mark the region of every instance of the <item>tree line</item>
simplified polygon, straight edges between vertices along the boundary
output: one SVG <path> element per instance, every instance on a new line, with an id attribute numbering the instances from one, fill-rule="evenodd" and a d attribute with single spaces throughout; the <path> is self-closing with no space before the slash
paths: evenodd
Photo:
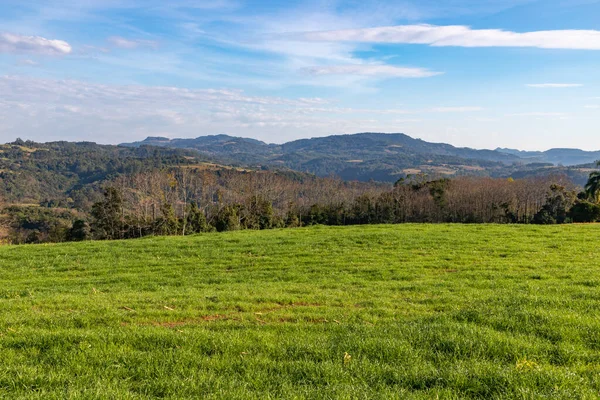
<path id="1" fill-rule="evenodd" d="M 400 179 L 393 185 L 374 183 L 347 182 L 332 178 L 320 178 L 294 174 L 230 169 L 211 169 L 184 166 L 175 168 L 148 171 L 118 176 L 106 184 L 101 198 L 87 210 L 61 208 L 9 206 L 5 208 L 5 229 L 9 231 L 9 242 L 26 243 L 137 238 L 152 235 L 187 235 L 205 232 L 309 226 L 317 224 L 334 225 L 421 223 L 491 223 L 550 224 L 576 222 L 594 222 L 600 220 L 600 172 L 592 173 L 585 191 L 580 191 L 565 177 L 534 178 L 517 180 L 469 177 L 428 180 L 426 176 L 414 176 Z"/>

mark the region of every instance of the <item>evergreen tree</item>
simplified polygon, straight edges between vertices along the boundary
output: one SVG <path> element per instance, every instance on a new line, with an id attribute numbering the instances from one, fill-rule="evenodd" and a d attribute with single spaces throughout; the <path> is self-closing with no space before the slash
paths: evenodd
<path id="1" fill-rule="evenodd" d="M 95 237 L 99 239 L 106 239 L 111 240 L 118 239 L 122 239 L 124 236 L 125 225 L 124 220 L 124 208 L 123 197 L 120 191 L 113 187 L 108 187 L 104 193 L 104 200 L 96 203 L 92 207 L 91 215 L 93 219 L 92 226 L 92 230 Z"/>
<path id="2" fill-rule="evenodd" d="M 204 213 L 198 206 L 194 201 L 188 207 L 188 211 L 186 216 L 187 222 L 187 234 L 192 234 L 204 232 L 208 232 L 213 229 L 208 223 L 206 217 Z"/>
<path id="3" fill-rule="evenodd" d="M 69 230 L 67 239 L 70 241 L 84 241 L 90 239 L 90 226 L 86 221 L 82 220 L 77 220 L 73 222 L 73 227 Z"/>

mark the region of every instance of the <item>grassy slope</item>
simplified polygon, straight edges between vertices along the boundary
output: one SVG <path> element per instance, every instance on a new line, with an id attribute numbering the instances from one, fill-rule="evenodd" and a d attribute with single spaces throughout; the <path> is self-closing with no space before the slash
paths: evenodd
<path id="1" fill-rule="evenodd" d="M 600 267 L 600 226 L 533 227 L 521 226 L 401 225 L 226 233 L 186 238 L 157 238 L 132 241 L 0 248 L 0 398 L 241 398 L 596 398 L 600 395 Z M 352 357 L 344 362 L 345 352 Z"/>

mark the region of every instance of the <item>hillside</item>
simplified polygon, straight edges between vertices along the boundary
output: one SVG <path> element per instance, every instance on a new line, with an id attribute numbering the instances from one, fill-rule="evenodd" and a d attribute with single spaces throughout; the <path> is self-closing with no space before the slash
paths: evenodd
<path id="1" fill-rule="evenodd" d="M 174 139 L 150 137 L 140 142 L 126 143 L 121 146 L 136 147 L 147 145 L 196 150 L 202 154 L 228 162 L 255 166 L 287 168 L 323 176 L 335 175 L 347 180 L 395 182 L 399 178 L 408 174 L 425 173 L 432 176 L 479 175 L 502 177 L 511 175 L 514 170 L 521 174 L 535 170 L 541 175 L 554 172 L 527 164 L 549 163 L 551 167 L 560 164 L 567 166 L 590 163 L 600 158 L 600 152 L 566 151 L 554 150 L 537 154 L 502 149 L 494 150 L 479 150 L 467 148 L 459 148 L 443 143 L 431 143 L 402 134 L 361 133 L 353 135 L 339 135 L 320 138 L 304 139 L 286 143 L 281 145 L 269 144 L 252 139 L 233 137 L 226 135 L 206 136 L 193 139 Z M 577 166 L 568 170 L 577 183 L 582 183 L 582 174 L 577 173 Z"/>
<path id="2" fill-rule="evenodd" d="M 96 242 L 62 245 L 0 247 L 0 398 L 182 398 L 229 399 L 356 398 L 415 399 L 596 398 L 600 390 L 598 371 L 600 324 L 596 313 L 600 272 L 590 260 L 600 257 L 599 227 L 595 225 L 551 226 L 407 225 L 235 232 L 182 238 L 155 238 L 123 242 Z"/>
<path id="3" fill-rule="evenodd" d="M 209 158 L 189 150 L 145 146 L 138 148 L 128 148 L 84 142 L 75 143 L 69 142 L 38 143 L 30 141 L 18 140 L 12 143 L 0 145 L 0 198 L 10 203 L 38 204 L 44 201 L 50 201 L 64 206 L 73 205 L 78 208 L 88 208 L 92 201 L 97 200 L 100 184 L 117 176 L 158 169 L 168 166 L 191 164 L 207 160 Z"/>
<path id="4" fill-rule="evenodd" d="M 125 143 L 119 145 L 125 147 L 135 147 L 148 146 L 195 150 L 207 155 L 216 157 L 220 160 L 242 163 L 261 163 L 268 157 L 275 155 L 280 147 L 276 145 L 269 145 L 263 142 L 253 139 L 234 137 L 226 135 L 212 135 L 190 139 L 171 139 L 160 137 L 148 137 L 143 142 Z"/>
<path id="5" fill-rule="evenodd" d="M 204 136 L 193 139 L 171 139 L 159 137 L 149 137 L 143 141 L 139 142 L 121 144 L 121 146 L 136 147 L 146 145 L 176 148 L 194 149 L 208 154 L 220 156 L 249 154 L 255 156 L 257 160 L 261 160 L 265 156 L 274 157 L 273 161 L 277 161 L 278 157 L 301 153 L 311 158 L 328 155 L 342 157 L 347 156 L 354 158 L 361 156 L 368 158 L 385 153 L 405 156 L 415 154 L 444 156 L 485 161 L 511 163 L 519 160 L 519 157 L 497 151 L 487 150 L 476 150 L 468 148 L 458 148 L 448 144 L 427 142 L 420 139 L 414 139 L 404 134 L 361 133 L 353 135 L 338 135 L 320 138 L 303 139 L 286 143 L 281 145 L 269 144 L 253 139 L 242 138 L 225 135 Z"/>
<path id="6" fill-rule="evenodd" d="M 459 148 L 445 144 L 430 143 L 401 134 L 362 133 L 354 135 L 341 135 L 322 138 L 304 139 L 279 145 L 269 144 L 251 139 L 240 138 L 223 135 L 201 137 L 194 139 L 171 139 L 151 137 L 141 142 L 121 144 L 122 146 L 135 147 L 146 145 L 191 149 L 195 150 L 203 154 L 229 162 L 254 165 L 284 168 L 311 173 L 321 176 L 335 175 L 347 180 L 372 180 L 394 182 L 406 174 L 422 172 L 434 175 L 447 174 L 486 174 L 482 171 L 500 170 L 506 165 L 519 161 L 518 157 L 500 152 Z"/>
<path id="7" fill-rule="evenodd" d="M 270 145 L 251 139 L 232 138 L 224 135 L 185 140 L 170 140 L 162 138 L 149 138 L 146 143 L 127 146 L 114 146 L 83 142 L 78 143 L 64 142 L 38 143 L 20 140 L 0 146 L 0 204 L 40 205 L 89 211 L 92 204 L 102 199 L 102 187 L 120 177 L 184 166 L 212 170 L 215 180 L 223 170 L 234 168 L 241 175 L 248 171 L 261 171 L 287 177 L 288 182 L 312 180 L 310 173 L 326 177 L 336 176 L 349 181 L 375 181 L 392 183 L 409 174 L 427 173 L 429 179 L 440 177 L 466 175 L 521 178 L 542 177 L 558 174 L 566 175 L 576 184 L 583 185 L 592 169 L 592 164 L 575 167 L 558 167 L 542 163 L 523 164 L 507 162 L 515 156 L 486 151 L 455 148 L 449 145 L 428 143 L 401 135 L 364 134 L 295 141 L 282 145 Z M 474 160 L 460 157 L 481 157 L 497 161 Z"/>

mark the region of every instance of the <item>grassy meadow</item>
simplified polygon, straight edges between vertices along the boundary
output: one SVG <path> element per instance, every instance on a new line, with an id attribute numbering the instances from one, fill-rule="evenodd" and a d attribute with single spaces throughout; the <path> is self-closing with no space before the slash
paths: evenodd
<path id="1" fill-rule="evenodd" d="M 236 399 L 466 399 L 600 399 L 600 225 L 530 226 L 488 225 L 398 225 L 394 226 L 325 227 L 264 231 L 245 231 L 180 238 L 150 238 L 128 241 L 10 247 L 0 247 L 0 399 L 108 399 L 193 398 Z"/>

